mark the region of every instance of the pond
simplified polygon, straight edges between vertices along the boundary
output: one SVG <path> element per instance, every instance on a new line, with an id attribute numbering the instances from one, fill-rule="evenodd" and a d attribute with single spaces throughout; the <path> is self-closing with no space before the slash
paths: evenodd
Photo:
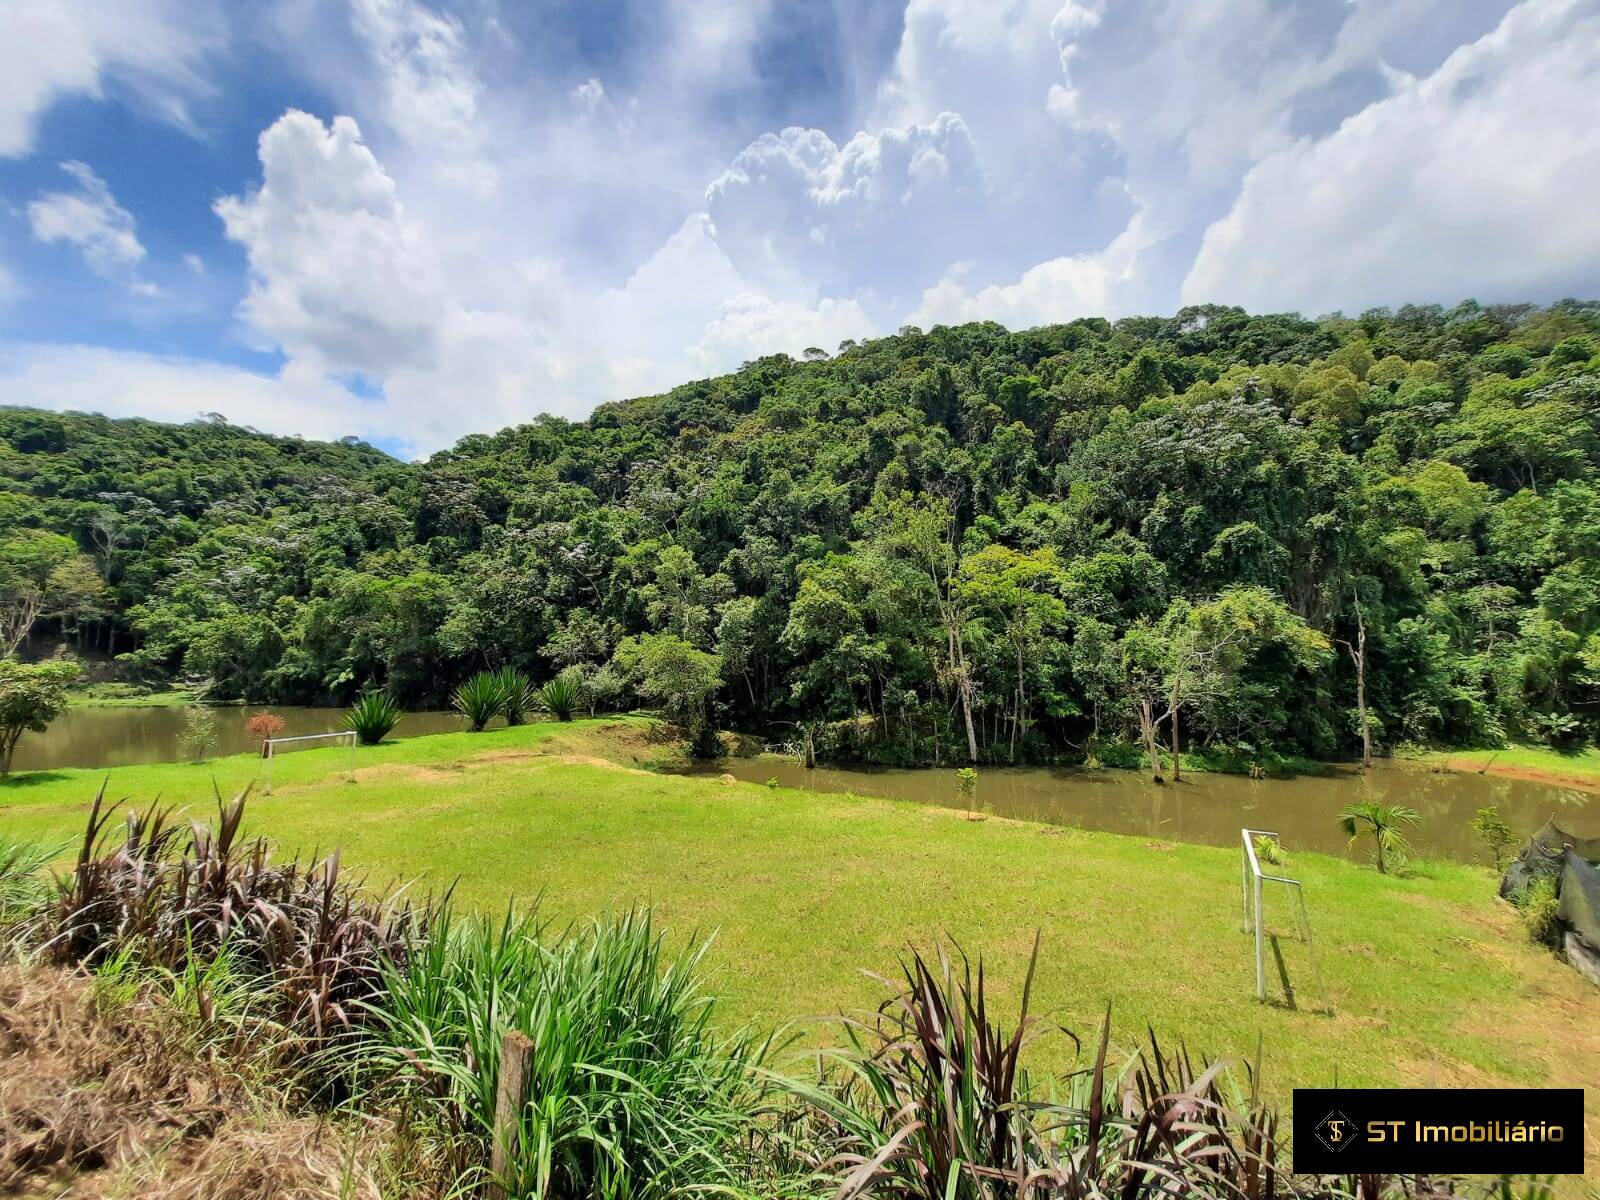
<path id="1" fill-rule="evenodd" d="M 182 759 L 180 741 L 185 721 L 186 706 L 83 706 L 70 709 L 52 722 L 46 734 L 24 733 L 16 750 L 12 769 L 22 771 L 70 767 L 105 768 Z M 251 715 L 270 710 L 286 721 L 281 737 L 342 730 L 345 708 L 269 706 L 215 707 L 217 741 L 214 756 L 253 751 L 260 743 L 244 726 Z M 455 712 L 408 712 L 391 736 L 402 737 L 461 730 L 464 722 Z"/>
<path id="2" fill-rule="evenodd" d="M 1417 856 L 1472 861 L 1480 853 L 1467 827 L 1479 808 L 1492 804 L 1522 840 L 1553 816 L 1564 829 L 1581 836 L 1600 836 L 1600 795 L 1486 774 L 1434 771 L 1419 763 L 1381 760 L 1366 774 L 1353 767 L 1330 767 L 1324 775 L 1277 780 L 1215 774 L 1190 774 L 1177 784 L 1156 785 L 1141 772 L 1076 768 L 980 768 L 973 804 L 998 816 L 1174 841 L 1237 847 L 1241 827 L 1278 831 L 1286 849 L 1347 854 L 1347 839 L 1337 830 L 1337 815 L 1350 803 L 1366 800 L 1405 805 L 1418 811 L 1421 823 L 1407 834 Z M 818 767 L 809 770 L 790 760 L 763 757 L 728 760 L 696 770 L 761 783 L 775 776 L 782 786 L 892 798 L 965 809 L 953 770 Z"/>

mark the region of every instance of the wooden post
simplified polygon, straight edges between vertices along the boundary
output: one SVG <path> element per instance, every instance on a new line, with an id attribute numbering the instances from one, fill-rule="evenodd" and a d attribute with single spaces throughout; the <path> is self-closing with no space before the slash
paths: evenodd
<path id="1" fill-rule="evenodd" d="M 503 1182 L 512 1169 L 523 1111 L 528 1095 L 534 1046 L 531 1040 L 520 1031 L 512 1030 L 505 1035 L 502 1047 L 490 1168 L 492 1177 L 488 1189 L 489 1200 L 507 1200 L 508 1195 Z"/>

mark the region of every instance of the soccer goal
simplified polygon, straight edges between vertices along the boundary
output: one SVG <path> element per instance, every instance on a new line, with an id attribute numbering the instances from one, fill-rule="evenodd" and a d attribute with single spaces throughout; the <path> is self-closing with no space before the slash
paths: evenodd
<path id="1" fill-rule="evenodd" d="M 1259 1001 L 1266 1001 L 1266 972 L 1267 913 L 1264 898 L 1264 885 L 1270 883 L 1292 890 L 1295 896 L 1299 935 L 1306 947 L 1314 985 L 1325 1012 L 1331 1013 L 1319 966 L 1303 887 L 1300 881 L 1283 875 L 1266 874 L 1262 871 L 1257 846 L 1257 839 L 1271 839 L 1275 844 L 1280 838 L 1275 831 L 1241 829 L 1243 848 L 1242 885 L 1243 932 L 1253 934 L 1256 996 Z M 1274 937 L 1274 954 L 1279 953 Z"/>
<path id="2" fill-rule="evenodd" d="M 293 749 L 317 748 L 309 743 L 344 742 L 348 748 L 348 759 L 347 768 L 350 778 L 354 777 L 357 736 L 352 730 L 266 739 L 263 743 L 264 777 L 264 790 L 266 795 L 272 795 L 273 763 L 281 747 Z"/>

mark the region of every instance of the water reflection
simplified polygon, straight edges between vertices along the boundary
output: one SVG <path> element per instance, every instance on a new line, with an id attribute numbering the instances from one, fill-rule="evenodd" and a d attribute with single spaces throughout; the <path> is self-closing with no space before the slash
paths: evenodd
<path id="1" fill-rule="evenodd" d="M 982 768 L 975 803 L 1001 816 L 1174 841 L 1234 846 L 1242 826 L 1277 830 L 1287 848 L 1344 853 L 1348 840 L 1337 830 L 1336 817 L 1347 804 L 1367 800 L 1406 805 L 1418 811 L 1421 823 L 1407 836 L 1419 856 L 1471 861 L 1478 852 L 1467 826 L 1479 808 L 1493 804 L 1520 837 L 1531 834 L 1553 815 L 1566 830 L 1584 836 L 1600 836 L 1600 796 L 1538 783 L 1470 773 L 1435 772 L 1420 763 L 1380 762 L 1369 772 L 1335 766 L 1322 776 L 1280 780 L 1253 780 L 1239 776 L 1191 775 L 1178 784 L 1157 786 L 1139 772 L 1059 768 Z M 785 786 L 828 792 L 849 792 L 962 808 L 954 770 L 805 768 L 787 760 L 731 759 L 706 769 L 761 783 L 774 776 Z"/>
<path id="2" fill-rule="evenodd" d="M 18 745 L 12 769 L 22 771 L 69 767 L 104 768 L 177 760 L 183 756 L 179 743 L 184 727 L 185 707 L 87 707 L 71 708 L 51 724 L 46 734 L 25 733 Z M 256 713 L 270 711 L 285 719 L 284 737 L 341 730 L 346 710 L 340 708 L 255 706 L 215 708 L 217 741 L 213 754 L 224 755 L 254 750 L 259 744 L 244 725 Z M 402 737 L 459 730 L 464 726 L 458 714 L 451 712 L 408 712 L 391 736 Z"/>

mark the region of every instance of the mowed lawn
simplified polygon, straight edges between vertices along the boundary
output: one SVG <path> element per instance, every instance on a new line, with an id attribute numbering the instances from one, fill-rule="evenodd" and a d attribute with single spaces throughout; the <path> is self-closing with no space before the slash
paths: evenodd
<path id="1" fill-rule="evenodd" d="M 307 751 L 277 761 L 275 794 L 252 799 L 249 828 L 275 838 L 282 852 L 343 849 L 345 862 L 376 883 L 405 879 L 422 892 L 455 883 L 460 901 L 492 912 L 542 896 L 546 913 L 561 919 L 645 903 L 674 937 L 716 933 L 708 963 L 735 1017 L 766 1023 L 797 1020 L 811 1045 L 833 1035 L 813 1018 L 873 1005 L 883 992 L 862 970 L 890 974 L 906 945 L 931 948 L 946 934 L 985 959 L 992 987 L 1012 1013 L 1036 928 L 1044 935 L 1035 1006 L 1088 1041 L 1109 1002 L 1119 1048 L 1133 1050 L 1147 1029 L 1205 1055 L 1252 1057 L 1261 1041 L 1267 1092 L 1287 1102 L 1290 1087 L 1321 1085 L 1595 1085 L 1600 1079 L 1600 993 L 1546 952 L 1527 943 L 1486 868 L 1420 863 L 1401 879 L 1328 856 L 1293 854 L 1287 871 L 1305 880 L 1333 1016 L 1319 1014 L 1304 948 L 1285 937 L 1283 945 L 1299 1008 L 1255 1002 L 1249 938 L 1241 932 L 1238 852 L 992 819 L 973 822 L 942 808 L 664 775 L 640 768 L 663 754 L 645 720 L 604 720 L 417 738 L 358 751 L 353 783 L 344 749 Z M 0 782 L 0 831 L 65 840 L 78 833 L 101 773 L 52 770 Z M 258 777 L 260 761 L 242 755 L 201 765 L 167 764 L 111 771 L 109 795 L 184 805 L 199 818 L 214 812 L 213 786 L 229 795 Z M 1072 1043 L 1058 1036 L 1037 1046 L 1037 1067 L 1068 1067 Z M 1275 926 L 1291 929 L 1288 906 L 1280 904 Z"/>

